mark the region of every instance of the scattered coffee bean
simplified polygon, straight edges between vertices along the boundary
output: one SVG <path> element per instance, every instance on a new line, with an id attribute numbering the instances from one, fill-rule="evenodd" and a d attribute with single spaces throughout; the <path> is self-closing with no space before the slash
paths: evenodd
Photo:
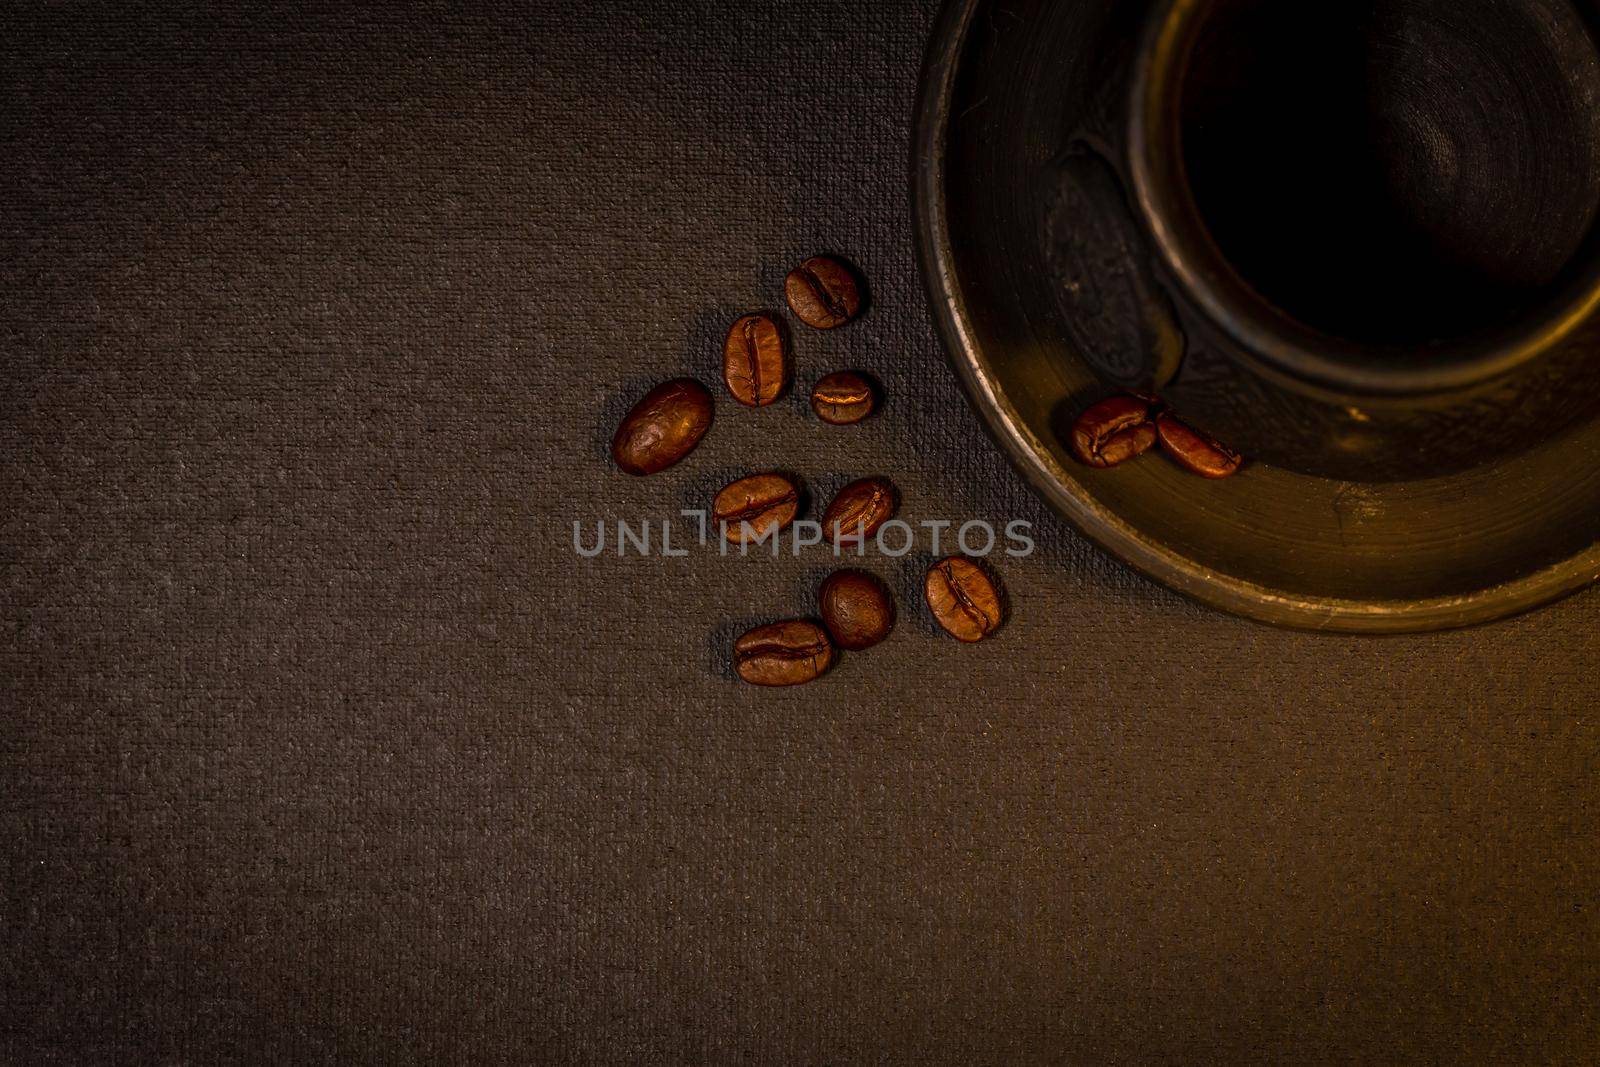
<path id="1" fill-rule="evenodd" d="M 934 564 L 927 573 L 925 580 L 926 600 L 936 620 L 948 633 L 964 642 L 979 642 L 998 628 L 1003 617 L 999 595 L 991 579 L 980 567 L 964 557 L 953 556 Z"/>
<path id="2" fill-rule="evenodd" d="M 895 488 L 886 478 L 865 478 L 852 483 L 840 490 L 826 510 L 822 523 L 825 534 L 834 545 L 855 544 L 874 535 L 883 524 L 893 517 L 897 508 L 897 496 Z"/>
<path id="3" fill-rule="evenodd" d="M 775 530 L 780 530 L 795 519 L 799 506 L 799 489 L 787 478 L 778 474 L 759 474 L 736 481 L 719 492 L 713 501 L 712 518 L 728 542 L 735 544 L 762 540 Z"/>
<path id="4" fill-rule="evenodd" d="M 734 648 L 734 665 L 739 676 L 748 683 L 763 686 L 786 686 L 802 684 L 814 680 L 827 670 L 833 660 L 833 648 L 827 635 L 821 627 L 807 621 L 790 621 L 758 627 L 739 637 Z"/>
<path id="5" fill-rule="evenodd" d="M 823 421 L 836 425 L 852 424 L 860 421 L 872 413 L 876 403 L 876 394 L 870 381 L 860 374 L 848 370 L 827 375 L 816 383 L 811 398 L 812 409 Z"/>
<path id="6" fill-rule="evenodd" d="M 823 622 L 837 645 L 848 650 L 862 650 L 878 644 L 888 636 L 894 625 L 894 610 L 889 594 L 877 580 L 864 572 L 846 570 L 835 572 L 825 580 L 818 595 Z"/>
<path id="7" fill-rule="evenodd" d="M 713 406 L 711 395 L 699 382 L 687 378 L 672 380 L 657 386 L 636 404 L 619 426 L 612 443 L 613 458 L 623 471 L 638 476 L 654 474 L 682 460 L 697 446 L 712 422 Z"/>
<path id="8" fill-rule="evenodd" d="M 1124 394 L 1111 397 L 1092 406 L 1079 417 L 1072 431 L 1072 448 L 1078 459 L 1089 466 L 1100 468 L 1113 467 L 1142 454 L 1155 444 L 1158 432 L 1152 417 L 1152 405 L 1146 398 Z"/>
<path id="9" fill-rule="evenodd" d="M 807 325 L 817 329 L 832 329 L 846 324 L 860 313 L 862 302 L 859 286 L 852 269 L 833 257 L 819 256 L 807 260 L 789 274 L 786 280 L 785 290 L 788 303 L 795 315 Z"/>
<path id="10" fill-rule="evenodd" d="M 1188 425 L 1170 413 L 1164 411 L 1155 422 L 1162 448 L 1180 465 L 1191 472 L 1210 479 L 1226 478 L 1236 473 L 1242 464 L 1242 457 L 1202 432 Z"/>
<path id="11" fill-rule="evenodd" d="M 757 313 L 741 317 L 731 327 L 725 340 L 723 365 L 724 379 L 731 394 L 743 405 L 755 407 L 765 406 L 774 402 L 783 391 L 788 371 L 787 345 L 780 323 L 769 315 Z"/>

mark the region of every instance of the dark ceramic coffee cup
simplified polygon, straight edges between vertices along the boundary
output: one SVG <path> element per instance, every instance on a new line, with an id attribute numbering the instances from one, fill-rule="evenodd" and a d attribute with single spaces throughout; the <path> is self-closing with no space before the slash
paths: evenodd
<path id="1" fill-rule="evenodd" d="M 1047 219 L 1080 348 L 1112 384 L 1155 388 L 1218 437 L 1256 458 L 1302 472 L 1362 480 L 1426 477 L 1461 470 L 1547 439 L 1600 405 L 1600 241 L 1600 61 L 1588 9 L 1553 0 L 1159 0 L 1097 119 L 1086 124 L 1067 159 Z M 1106 304 L 1108 269 L 1122 299 Z"/>

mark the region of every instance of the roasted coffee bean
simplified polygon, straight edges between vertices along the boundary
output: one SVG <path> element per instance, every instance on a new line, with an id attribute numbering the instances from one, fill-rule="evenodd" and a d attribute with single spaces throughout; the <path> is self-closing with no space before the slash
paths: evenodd
<path id="1" fill-rule="evenodd" d="M 787 345 L 780 323 L 769 315 L 757 313 L 744 316 L 732 325 L 725 340 L 723 366 L 724 379 L 731 394 L 742 404 L 754 407 L 765 406 L 774 402 L 782 393 L 788 372 Z"/>
<path id="2" fill-rule="evenodd" d="M 866 418 L 874 409 L 877 397 L 869 379 L 855 372 L 842 371 L 827 375 L 816 383 L 811 396 L 811 406 L 820 419 L 834 425 L 852 424 Z"/>
<path id="3" fill-rule="evenodd" d="M 1210 479 L 1225 479 L 1237 472 L 1243 461 L 1242 457 L 1206 434 L 1188 425 L 1170 413 L 1162 413 L 1157 419 L 1156 426 L 1162 448 L 1180 465 L 1191 472 Z"/>
<path id="4" fill-rule="evenodd" d="M 979 566 L 964 557 L 953 556 L 934 564 L 927 573 L 925 580 L 925 597 L 935 620 L 949 633 L 963 642 L 978 642 L 993 632 L 1002 622 L 1002 609 L 999 595 L 991 579 Z"/>
<path id="5" fill-rule="evenodd" d="M 897 508 L 897 496 L 895 488 L 886 478 L 865 478 L 852 483 L 840 490 L 826 510 L 822 523 L 825 534 L 834 545 L 855 544 L 874 535 L 883 524 L 893 517 Z"/>
<path id="6" fill-rule="evenodd" d="M 820 256 L 808 259 L 788 275 L 785 286 L 786 298 L 794 314 L 807 325 L 819 329 L 832 329 L 846 324 L 859 314 L 862 304 L 860 289 L 852 269 L 833 257 Z"/>
<path id="7" fill-rule="evenodd" d="M 612 445 L 613 459 L 624 472 L 639 476 L 654 474 L 680 461 L 696 447 L 712 423 L 713 405 L 710 393 L 698 382 L 687 378 L 668 381 L 656 387 L 640 400 L 624 419 L 615 434 Z"/>
<path id="8" fill-rule="evenodd" d="M 1156 443 L 1157 431 L 1152 416 L 1152 405 L 1147 398 L 1124 393 L 1092 405 L 1079 417 L 1072 431 L 1072 448 L 1078 459 L 1087 465 L 1100 468 L 1113 467 L 1142 454 Z"/>
<path id="9" fill-rule="evenodd" d="M 778 474 L 761 474 L 744 478 L 729 485 L 719 492 L 713 501 L 712 518 L 729 543 L 741 544 L 748 540 L 760 541 L 776 530 L 780 530 L 795 519 L 799 506 L 799 489 L 787 478 Z"/>
<path id="10" fill-rule="evenodd" d="M 789 686 L 810 682 L 825 672 L 832 663 L 833 648 L 825 631 L 814 623 L 803 621 L 790 621 L 758 627 L 739 637 L 734 648 L 734 665 L 739 676 L 748 683 L 763 686 Z"/>
<path id="11" fill-rule="evenodd" d="M 894 610 L 889 594 L 875 578 L 861 571 L 843 570 L 830 575 L 823 583 L 819 596 L 822 619 L 835 644 L 847 650 L 862 650 L 877 644 L 887 637 L 894 625 Z"/>

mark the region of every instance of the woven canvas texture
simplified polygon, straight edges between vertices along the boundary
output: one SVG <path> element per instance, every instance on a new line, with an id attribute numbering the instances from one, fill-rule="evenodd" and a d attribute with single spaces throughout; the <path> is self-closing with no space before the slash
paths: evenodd
<path id="1" fill-rule="evenodd" d="M 13 4 L 0 40 L 0 1063 L 42 1063 L 1592 1063 L 1600 1051 L 1599 594 L 1472 632 L 1379 640 L 1282 632 L 1204 610 L 1129 573 L 1045 511 L 986 436 L 944 361 L 915 270 L 907 193 L 909 119 L 932 0 L 336 4 Z M 919 604 L 925 553 L 861 561 L 893 588 L 901 618 L 892 639 L 801 690 L 754 691 L 731 674 L 730 642 L 751 624 L 811 613 L 829 557 L 577 556 L 572 522 L 664 520 L 699 506 L 732 477 L 768 468 L 796 472 L 818 498 L 868 473 L 895 479 L 908 520 L 1033 522 L 1034 555 L 996 562 L 1011 606 L 1008 626 L 975 648 L 944 638 Z M 787 267 L 817 250 L 849 255 L 872 282 L 872 311 L 847 330 L 796 333 L 797 391 L 760 412 L 719 399 L 712 433 L 689 461 L 649 480 L 620 475 L 606 454 L 615 421 L 652 382 L 688 373 L 714 385 L 724 328 L 742 310 L 780 306 Z M 803 386 L 844 366 L 871 371 L 887 393 L 880 417 L 842 430 L 809 415 Z"/>

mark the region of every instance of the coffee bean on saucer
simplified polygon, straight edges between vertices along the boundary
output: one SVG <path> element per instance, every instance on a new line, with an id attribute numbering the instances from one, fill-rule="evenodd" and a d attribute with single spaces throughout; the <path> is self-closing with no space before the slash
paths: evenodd
<path id="1" fill-rule="evenodd" d="M 699 382 L 687 378 L 668 381 L 657 386 L 638 402 L 620 424 L 612 443 L 612 456 L 621 470 L 636 476 L 655 474 L 682 460 L 697 446 L 712 422 L 713 406 L 711 395 Z"/>
<path id="2" fill-rule="evenodd" d="M 855 544 L 874 535 L 882 525 L 894 516 L 898 502 L 895 487 L 887 479 L 874 477 L 858 480 L 841 489 L 825 511 L 822 522 L 824 533 L 834 545 Z"/>
<path id="3" fill-rule="evenodd" d="M 794 314 L 807 325 L 817 329 L 832 329 L 846 324 L 859 314 L 862 304 L 859 284 L 851 268 L 834 257 L 821 256 L 808 259 L 787 276 L 785 287 L 786 298 Z"/>
<path id="4" fill-rule="evenodd" d="M 795 519 L 799 506 L 799 491 L 795 484 L 783 475 L 773 473 L 754 475 L 737 481 L 720 490 L 713 502 L 712 517 L 728 542 L 735 544 L 762 540 L 775 530 L 780 530 Z"/>
<path id="5" fill-rule="evenodd" d="M 1075 423 L 1072 433 L 1072 450 L 1080 461 L 1092 467 L 1107 468 L 1115 466 L 1142 454 L 1155 444 L 1158 435 L 1151 402 L 1146 398 L 1129 394 L 1121 394 L 1102 401 L 1088 408 Z"/>
<path id="6" fill-rule="evenodd" d="M 754 407 L 766 406 L 774 402 L 782 393 L 788 373 L 788 356 L 787 345 L 780 323 L 770 315 L 757 313 L 741 317 L 730 328 L 724 343 L 723 374 L 729 391 L 741 404 Z"/>
<path id="7" fill-rule="evenodd" d="M 1223 445 L 1208 435 L 1190 426 L 1169 412 L 1163 412 L 1155 421 L 1160 442 L 1165 452 L 1181 466 L 1193 473 L 1211 479 L 1227 478 L 1237 472 L 1243 462 L 1242 456 Z"/>
<path id="8" fill-rule="evenodd" d="M 980 566 L 961 556 L 953 556 L 940 561 L 930 568 L 925 578 L 925 596 L 934 618 L 951 635 L 964 642 L 978 642 L 993 632 L 1002 622 L 1002 607 L 998 592 L 993 582 Z"/>
<path id="9" fill-rule="evenodd" d="M 819 418 L 833 425 L 844 425 L 858 422 L 870 415 L 876 404 L 876 393 L 870 381 L 860 374 L 850 371 L 842 371 L 830 374 L 819 380 L 814 387 L 811 398 L 811 406 Z"/>
<path id="10" fill-rule="evenodd" d="M 833 659 L 833 647 L 822 627 L 808 621 L 790 621 L 758 627 L 746 633 L 735 642 L 734 665 L 739 676 L 748 683 L 761 686 L 788 686 L 808 683 L 826 672 Z"/>
<path id="11" fill-rule="evenodd" d="M 853 651 L 866 649 L 879 643 L 887 637 L 894 625 L 894 611 L 890 595 L 875 578 L 861 571 L 843 570 L 830 575 L 823 583 L 819 596 L 822 620 L 838 647 Z"/>

